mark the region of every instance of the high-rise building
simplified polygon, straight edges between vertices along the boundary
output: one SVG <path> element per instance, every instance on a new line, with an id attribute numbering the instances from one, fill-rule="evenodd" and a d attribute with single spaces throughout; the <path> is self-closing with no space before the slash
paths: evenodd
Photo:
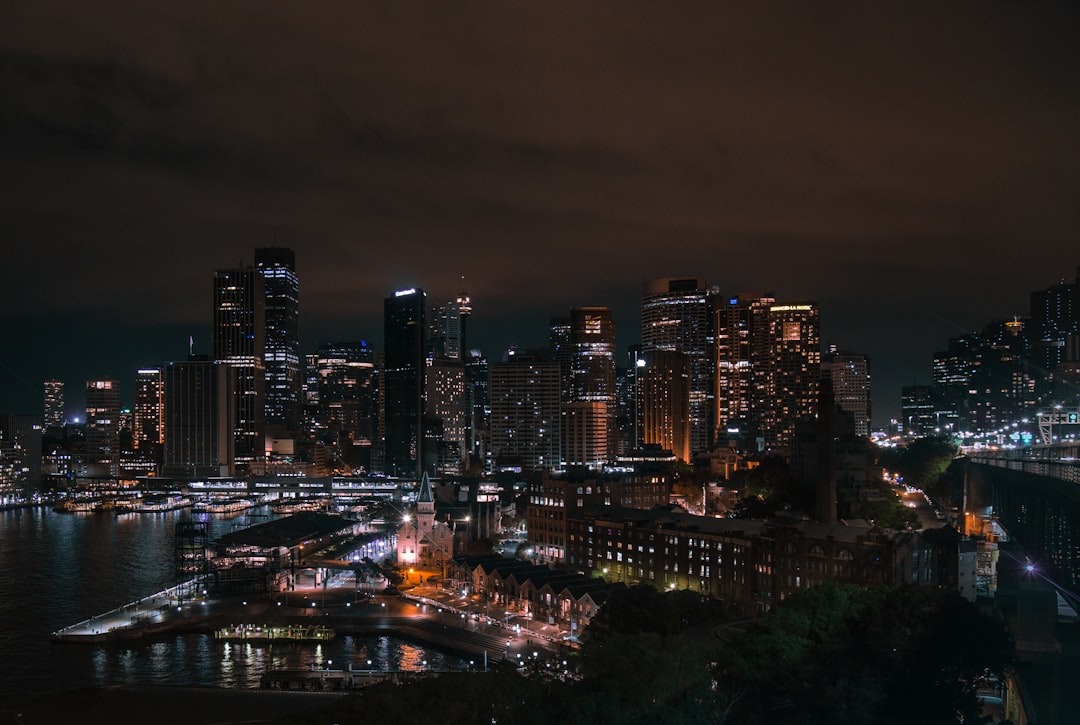
<path id="1" fill-rule="evenodd" d="M 832 400 L 839 409 L 852 416 L 856 435 L 869 436 L 871 415 L 869 362 L 865 355 L 855 353 L 830 351 L 823 363 L 823 368 L 827 370 L 832 384 Z"/>
<path id="2" fill-rule="evenodd" d="M 95 378 L 86 382 L 86 448 L 91 462 L 106 465 L 109 475 L 116 475 L 119 470 L 119 436 L 120 402 L 119 384 L 114 380 L 106 378 Z"/>
<path id="3" fill-rule="evenodd" d="M 710 312 L 710 293 L 703 278 L 665 278 L 649 281 L 644 286 L 642 304 L 642 351 L 659 350 L 677 352 L 686 355 L 689 366 L 689 392 L 690 448 L 692 453 L 708 450 L 712 443 L 712 423 L 714 391 L 713 322 Z"/>
<path id="4" fill-rule="evenodd" d="M 42 456 L 41 433 L 33 424 L 30 415 L 24 414 L 0 413 L 0 502 L 11 496 L 24 496 L 39 485 L 40 480 Z"/>
<path id="5" fill-rule="evenodd" d="M 377 403 L 376 376 L 374 352 L 366 341 L 354 341 L 327 343 L 320 345 L 312 367 L 317 377 L 316 398 L 318 402 L 319 418 L 326 425 L 336 426 L 338 430 L 351 438 L 353 445 L 370 447 L 374 444 L 377 421 Z"/>
<path id="6" fill-rule="evenodd" d="M 241 471 L 265 457 L 265 393 L 266 377 L 263 363 L 265 348 L 265 296 L 262 273 L 251 267 L 216 271 L 214 279 L 214 314 L 213 339 L 214 359 L 225 365 L 231 378 L 230 384 L 232 412 L 230 418 L 234 442 L 232 448 L 236 466 Z"/>
<path id="7" fill-rule="evenodd" d="M 1065 361 L 1065 347 L 1068 336 L 1080 333 L 1080 269 L 1078 269 L 1076 282 L 1070 284 L 1063 280 L 1058 284 L 1042 290 L 1032 292 L 1030 296 L 1031 314 L 1034 335 L 1037 345 L 1037 355 L 1036 364 L 1048 373 L 1052 373 L 1059 363 Z"/>
<path id="8" fill-rule="evenodd" d="M 44 385 L 44 415 L 43 422 L 46 429 L 55 431 L 63 428 L 65 422 L 64 407 L 64 382 L 57 380 L 45 380 Z"/>
<path id="9" fill-rule="evenodd" d="M 387 474 L 402 476 L 420 476 L 422 462 L 425 366 L 426 316 L 426 295 L 422 289 L 411 288 L 397 291 L 384 301 L 384 350 L 380 392 L 384 400 L 383 415 L 384 442 L 383 466 Z"/>
<path id="10" fill-rule="evenodd" d="M 469 443 L 467 432 L 469 416 L 465 367 L 460 360 L 431 356 L 425 360 L 425 426 L 432 449 L 425 449 L 425 470 L 445 474 L 460 474 L 467 456 Z"/>
<path id="11" fill-rule="evenodd" d="M 562 451 L 567 464 L 583 465 L 580 460 L 587 450 L 590 457 L 597 451 L 603 461 L 615 456 L 608 444 L 614 442 L 614 420 L 616 409 L 615 328 L 611 311 L 608 307 L 580 307 L 570 310 L 565 360 L 560 366 L 564 373 L 564 383 L 569 389 L 564 389 L 562 397 L 564 404 L 589 403 L 590 407 L 577 409 L 569 415 L 579 424 L 571 425 L 570 429 L 582 434 L 595 434 L 599 439 L 591 441 L 573 441 L 576 451 Z M 602 434 L 593 418 L 598 414 L 604 422 Z M 578 419 L 584 416 L 590 417 L 588 425 L 581 425 Z M 564 431 L 569 422 L 564 411 Z M 596 467 L 596 458 L 591 458 L 589 465 Z M 564 445 L 569 441 L 564 438 Z"/>
<path id="12" fill-rule="evenodd" d="M 164 431 L 164 394 L 163 371 L 158 367 L 137 369 L 135 381 L 135 403 L 133 419 L 133 447 L 147 458 L 158 460 L 162 450 Z"/>
<path id="13" fill-rule="evenodd" d="M 463 290 L 454 300 L 434 306 L 431 311 L 428 336 L 429 350 L 435 357 L 451 360 L 462 360 L 467 352 L 467 323 L 472 311 L 470 299 Z"/>
<path id="14" fill-rule="evenodd" d="M 731 435 L 756 436 L 760 425 L 761 413 L 764 409 L 765 373 L 769 359 L 768 310 L 776 301 L 770 293 L 742 293 L 728 297 L 726 303 L 717 304 L 715 312 L 716 346 L 716 434 L 719 439 Z"/>
<path id="15" fill-rule="evenodd" d="M 642 444 L 647 445 L 657 445 L 666 450 L 670 450 L 678 459 L 689 463 L 692 452 L 691 447 L 692 430 L 689 413 L 690 405 L 691 370 L 689 357 L 682 353 L 668 350 L 652 349 L 641 353 L 637 365 L 637 388 Z"/>
<path id="16" fill-rule="evenodd" d="M 301 387 L 299 337 L 299 286 L 294 253 L 291 249 L 273 247 L 255 249 L 255 267 L 262 276 L 265 295 L 265 325 L 263 358 L 265 373 L 265 420 L 268 425 L 282 426 L 289 430 L 295 430 L 298 426 L 301 403 L 300 392 Z"/>
<path id="17" fill-rule="evenodd" d="M 234 472 L 233 465 L 234 455 L 232 450 L 235 440 L 230 418 L 235 409 L 230 383 L 235 380 L 227 363 L 212 361 L 206 356 L 193 356 L 186 361 L 168 363 L 163 370 L 164 393 L 165 437 L 163 473 L 168 476 L 189 477 L 230 475 Z"/>
<path id="18" fill-rule="evenodd" d="M 567 468 L 579 467 L 594 470 L 601 470 L 609 458 L 608 432 L 609 426 L 608 406 L 602 402 L 578 402 L 562 403 L 561 420 L 562 461 Z"/>
<path id="19" fill-rule="evenodd" d="M 771 305 L 768 311 L 769 330 L 768 334 L 769 352 L 765 380 L 766 399 L 762 429 L 766 447 L 772 449 L 789 448 L 794 437 L 796 423 L 803 418 L 816 415 L 818 409 L 821 359 L 819 309 L 815 303 Z"/>
<path id="20" fill-rule="evenodd" d="M 482 467 L 486 469 L 488 453 L 490 449 L 489 362 L 478 350 L 470 350 L 465 363 L 469 417 L 468 435 L 468 466 L 475 469 Z"/>
<path id="21" fill-rule="evenodd" d="M 560 367 L 557 363 L 546 360 L 544 355 L 510 350 L 504 362 L 490 365 L 490 443 L 494 468 L 519 468 L 524 473 L 538 473 L 551 470 L 559 465 L 560 445 Z"/>

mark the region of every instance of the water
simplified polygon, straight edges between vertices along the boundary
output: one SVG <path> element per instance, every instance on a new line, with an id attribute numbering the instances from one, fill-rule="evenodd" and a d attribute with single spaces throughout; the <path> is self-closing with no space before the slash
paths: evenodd
<path id="1" fill-rule="evenodd" d="M 183 512 L 151 514 L 62 514 L 43 507 L 0 512 L 0 704 L 20 694 L 117 684 L 258 687 L 260 675 L 269 668 L 337 667 L 351 661 L 356 668 L 366 667 L 367 659 L 381 669 L 419 669 L 424 659 L 432 669 L 456 669 L 464 665 L 460 659 L 389 636 L 339 637 L 328 643 L 222 643 L 206 635 L 188 634 L 169 636 L 148 642 L 101 645 L 51 643 L 51 632 L 174 585 L 174 527 Z M 261 508 L 235 518 L 208 517 L 211 540 L 236 528 L 265 521 L 269 509 Z"/>

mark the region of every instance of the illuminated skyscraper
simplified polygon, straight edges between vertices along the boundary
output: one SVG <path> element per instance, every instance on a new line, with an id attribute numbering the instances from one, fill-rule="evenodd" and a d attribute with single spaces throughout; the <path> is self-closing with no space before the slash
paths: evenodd
<path id="1" fill-rule="evenodd" d="M 162 368 L 143 368 L 137 371 L 135 382 L 135 404 L 133 422 L 133 447 L 146 457 L 158 460 L 163 442 L 164 420 L 164 389 Z"/>
<path id="2" fill-rule="evenodd" d="M 463 290 L 456 299 L 433 307 L 430 317 L 430 327 L 428 335 L 429 351 L 436 357 L 449 360 L 463 360 L 467 351 L 467 324 L 472 311 L 470 299 Z"/>
<path id="3" fill-rule="evenodd" d="M 86 382 L 86 449 L 92 462 L 106 465 L 110 475 L 116 475 L 119 470 L 119 435 L 120 401 L 119 384 L 114 380 L 106 378 L 96 378 Z"/>
<path id="4" fill-rule="evenodd" d="M 581 467 L 600 471 L 609 459 L 608 436 L 609 423 L 608 408 L 603 402 L 572 402 L 562 404 L 561 415 L 561 434 L 562 460 L 566 467 Z"/>
<path id="5" fill-rule="evenodd" d="M 317 377 L 317 397 L 321 420 L 333 425 L 349 437 L 354 445 L 369 447 L 374 443 L 377 418 L 377 396 L 374 352 L 365 340 L 356 341 L 325 343 L 320 345 L 312 367 Z"/>
<path id="6" fill-rule="evenodd" d="M 690 400 L 691 368 L 688 356 L 674 351 L 653 349 L 642 353 L 637 362 L 637 390 L 642 442 L 646 445 L 657 445 L 672 452 L 680 461 L 689 462 L 691 455 L 691 427 L 689 414 Z"/>
<path id="7" fill-rule="evenodd" d="M 770 358 L 768 310 L 776 301 L 771 294 L 743 293 L 731 296 L 716 307 L 716 418 L 718 438 L 738 434 L 756 435 L 764 409 L 766 372 Z"/>
<path id="8" fill-rule="evenodd" d="M 14 494 L 24 496 L 39 487 L 42 461 L 42 439 L 41 432 L 32 422 L 30 415 L 6 413 L 0 413 L 0 499 Z"/>
<path id="9" fill-rule="evenodd" d="M 425 429 L 429 445 L 425 449 L 425 470 L 433 470 L 440 474 L 461 474 L 463 462 L 467 457 L 469 443 L 467 433 L 469 417 L 465 367 L 460 360 L 430 356 L 425 361 Z"/>
<path id="10" fill-rule="evenodd" d="M 820 344 L 819 310 L 815 303 L 772 305 L 768 311 L 768 335 L 769 351 L 765 380 L 765 401 L 762 431 L 766 447 L 772 449 L 789 448 L 793 438 L 796 424 L 801 418 L 816 415 L 819 399 L 821 350 Z"/>
<path id="11" fill-rule="evenodd" d="M 262 273 L 251 267 L 238 269 L 220 270 L 214 276 L 214 312 L 213 339 L 214 359 L 228 367 L 232 405 L 231 419 L 235 464 L 242 471 L 252 463 L 265 458 L 265 390 L 266 380 L 263 362 L 265 347 L 265 296 Z"/>
<path id="12" fill-rule="evenodd" d="M 843 352 L 830 352 L 823 363 L 823 368 L 827 370 L 831 380 L 833 401 L 838 408 L 852 415 L 855 427 L 855 435 L 868 436 L 870 432 L 870 379 L 869 364 L 866 355 Z"/>
<path id="13" fill-rule="evenodd" d="M 264 363 L 266 384 L 265 391 L 265 419 L 267 424 L 283 426 L 289 430 L 296 430 L 299 420 L 300 400 L 299 301 L 299 286 L 294 253 L 291 249 L 274 247 L 255 249 L 255 266 L 262 277 L 265 294 L 265 322 Z"/>
<path id="14" fill-rule="evenodd" d="M 689 366 L 689 400 L 690 448 L 692 453 L 708 450 L 712 442 L 712 424 L 714 389 L 713 335 L 709 292 L 703 278 L 664 278 L 650 281 L 644 285 L 642 304 L 642 348 L 645 353 L 654 350 L 678 352 L 686 355 Z"/>
<path id="15" fill-rule="evenodd" d="M 609 450 L 609 443 L 614 441 L 614 417 L 616 409 L 615 358 L 615 328 L 610 308 L 604 307 L 580 307 L 570 310 L 565 359 L 560 366 L 563 370 L 565 390 L 562 397 L 564 404 L 588 403 L 589 407 L 577 407 L 569 414 L 571 421 L 564 414 L 564 427 L 581 434 L 595 434 L 596 439 L 589 441 L 572 441 L 576 452 L 564 450 L 564 459 L 570 464 L 582 465 L 583 456 L 590 459 L 586 465 L 597 467 L 597 451 L 600 461 L 612 458 L 615 451 Z M 603 432 L 599 433 L 597 415 L 604 422 Z"/>
<path id="16" fill-rule="evenodd" d="M 426 296 L 423 290 L 411 288 L 398 291 L 384 300 L 384 340 L 385 348 L 380 390 L 384 403 L 383 413 L 384 447 L 383 463 L 386 474 L 420 477 L 422 461 L 425 369 L 424 364 L 427 329 L 426 322 Z"/>
<path id="17" fill-rule="evenodd" d="M 560 369 L 558 363 L 547 361 L 543 355 L 510 350 L 505 361 L 490 365 L 490 416 L 491 453 L 495 468 L 520 468 L 523 473 L 538 473 L 558 467 L 560 452 Z"/>
<path id="18" fill-rule="evenodd" d="M 58 430 L 63 428 L 65 422 L 64 409 L 64 382 L 57 380 L 46 380 L 44 384 L 44 415 L 43 422 L 46 429 Z"/>
<path id="19" fill-rule="evenodd" d="M 205 356 L 191 356 L 186 362 L 170 362 L 163 370 L 165 429 L 164 460 L 163 473 L 168 476 L 189 477 L 230 475 L 234 473 L 232 448 L 235 442 L 230 416 L 235 408 L 230 383 L 235 377 L 227 363 L 212 361 Z"/>

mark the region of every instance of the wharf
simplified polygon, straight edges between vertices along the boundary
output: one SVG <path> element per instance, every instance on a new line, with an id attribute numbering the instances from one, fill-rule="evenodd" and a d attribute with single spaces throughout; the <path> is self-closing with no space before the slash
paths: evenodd
<path id="1" fill-rule="evenodd" d="M 238 632 L 244 628 L 249 639 L 256 628 L 273 628 L 294 633 L 320 628 L 337 635 L 388 634 L 455 653 L 491 665 L 528 659 L 538 650 L 551 654 L 566 646 L 554 633 L 517 627 L 473 613 L 449 601 L 439 601 L 433 587 L 420 587 L 395 595 L 358 598 L 353 587 L 333 588 L 313 587 L 257 596 L 205 597 L 179 600 L 176 589 L 168 590 L 83 621 L 52 634 L 54 643 L 107 643 L 146 639 L 182 631 L 211 635 L 223 629 Z"/>

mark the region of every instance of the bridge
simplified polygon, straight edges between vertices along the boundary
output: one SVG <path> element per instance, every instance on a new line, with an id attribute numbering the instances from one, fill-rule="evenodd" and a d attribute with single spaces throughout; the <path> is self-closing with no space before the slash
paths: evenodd
<path id="1" fill-rule="evenodd" d="M 1074 602 L 1080 599 L 1080 441 L 1011 449 L 972 451 L 963 460 L 965 507 L 967 511 L 990 506 L 1001 527 L 1026 550 L 1034 565 Z"/>

